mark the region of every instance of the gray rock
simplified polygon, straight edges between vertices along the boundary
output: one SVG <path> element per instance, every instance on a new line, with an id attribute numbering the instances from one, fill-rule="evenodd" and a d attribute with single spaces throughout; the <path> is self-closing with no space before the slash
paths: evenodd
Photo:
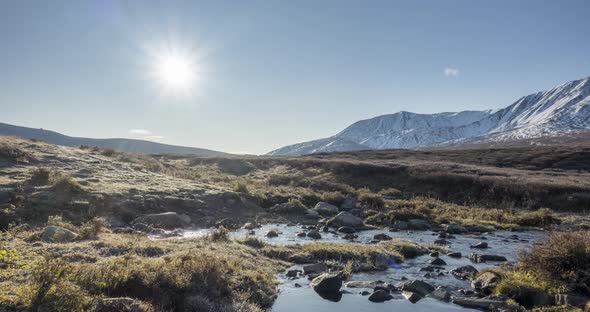
<path id="1" fill-rule="evenodd" d="M 484 294 L 488 295 L 492 293 L 496 286 L 501 280 L 501 276 L 493 272 L 484 272 L 471 282 L 471 287 Z"/>
<path id="2" fill-rule="evenodd" d="M 315 274 L 325 272 L 327 269 L 326 265 L 323 263 L 315 263 L 317 264 L 312 264 L 303 266 L 303 273 L 307 275 L 310 274 Z"/>
<path id="3" fill-rule="evenodd" d="M 519 307 L 515 305 L 511 305 L 503 301 L 487 299 L 485 298 L 480 299 L 474 298 L 456 298 L 452 300 L 453 303 L 461 306 L 467 308 L 476 309 L 486 311 L 519 311 Z"/>
<path id="4" fill-rule="evenodd" d="M 340 212 L 339 211 L 338 207 L 325 202 L 320 201 L 312 208 L 320 214 L 325 215 L 329 215 L 331 216 L 336 215 Z"/>
<path id="5" fill-rule="evenodd" d="M 343 210 L 347 211 L 352 210 L 356 208 L 356 199 L 355 197 L 351 195 L 347 195 L 345 198 L 343 203 L 342 203 L 340 208 Z"/>
<path id="6" fill-rule="evenodd" d="M 503 262 L 507 261 L 507 257 L 497 255 L 485 254 L 480 255 L 475 253 L 471 253 L 469 257 L 473 262 L 477 263 L 481 263 L 489 261 Z"/>
<path id="7" fill-rule="evenodd" d="M 342 286 L 342 276 L 338 273 L 325 273 L 315 278 L 311 281 L 310 285 L 316 292 L 321 293 L 327 293 L 338 292 Z"/>
<path id="8" fill-rule="evenodd" d="M 415 230 L 427 230 L 431 227 L 430 223 L 426 220 L 422 219 L 412 219 L 408 221 L 409 228 Z"/>
<path id="9" fill-rule="evenodd" d="M 335 227 L 345 227 L 360 228 L 364 227 L 364 223 L 363 223 L 362 219 L 351 214 L 347 212 L 343 211 L 336 215 L 333 219 L 329 221 L 328 225 Z"/>
<path id="10" fill-rule="evenodd" d="M 172 212 L 165 212 L 167 213 L 151 214 L 145 215 L 137 218 L 132 222 L 133 224 L 140 223 L 146 224 L 155 227 L 169 230 L 186 227 L 190 225 L 191 220 L 189 216 Z"/>
<path id="11" fill-rule="evenodd" d="M 395 221 L 392 227 L 394 229 L 403 231 L 404 230 L 408 230 L 409 226 L 408 222 L 402 221 Z"/>
<path id="12" fill-rule="evenodd" d="M 269 230 L 266 235 L 267 237 L 271 238 L 279 236 L 279 235 L 278 231 L 274 230 Z"/>
<path id="13" fill-rule="evenodd" d="M 322 238 L 321 234 L 317 231 L 316 230 L 312 230 L 307 233 L 307 237 L 309 237 L 313 239 L 320 239 Z"/>
<path id="14" fill-rule="evenodd" d="M 388 284 L 382 281 L 349 281 L 344 283 L 344 286 L 348 288 L 369 288 L 373 289 L 377 287 L 386 287 L 389 285 Z"/>
<path id="15" fill-rule="evenodd" d="M 368 300 L 372 302 L 382 302 L 387 301 L 393 299 L 393 297 L 390 293 L 380 289 L 375 291 L 369 296 Z"/>
<path id="16" fill-rule="evenodd" d="M 450 243 L 447 240 L 443 239 L 438 239 L 434 241 L 434 244 L 437 245 L 447 245 Z"/>
<path id="17" fill-rule="evenodd" d="M 401 286 L 401 290 L 404 291 L 413 292 L 418 294 L 422 296 L 425 296 L 435 290 L 435 288 L 431 285 L 423 281 L 419 280 L 413 280 L 403 283 Z"/>
<path id="18" fill-rule="evenodd" d="M 308 235 L 304 232 L 300 232 L 295 235 L 298 237 L 305 237 Z"/>
<path id="19" fill-rule="evenodd" d="M 249 230 L 254 230 L 254 229 L 259 227 L 256 223 L 252 223 L 248 222 L 250 223 L 245 223 L 243 227 L 244 229 Z"/>
<path id="20" fill-rule="evenodd" d="M 462 256 L 463 255 L 459 252 L 451 252 L 447 254 L 448 257 L 455 258 L 461 258 Z"/>
<path id="21" fill-rule="evenodd" d="M 444 287 L 438 286 L 434 291 L 429 294 L 429 296 L 438 300 L 444 301 L 448 301 L 450 298 L 451 297 L 450 294 L 446 288 Z"/>
<path id="22" fill-rule="evenodd" d="M 338 232 L 344 233 L 347 234 L 351 234 L 356 232 L 356 230 L 355 229 L 351 227 L 344 226 L 339 228 L 338 227 Z"/>
<path id="23" fill-rule="evenodd" d="M 286 274 L 287 277 L 292 278 L 296 277 L 303 271 L 294 269 L 292 270 L 288 270 Z"/>
<path id="24" fill-rule="evenodd" d="M 79 236 L 74 232 L 69 230 L 62 227 L 54 226 L 47 226 L 41 234 L 41 240 L 51 243 L 58 243 L 71 242 Z"/>
<path id="25" fill-rule="evenodd" d="M 119 228 L 126 227 L 127 225 L 127 223 L 126 223 L 120 219 L 120 217 L 114 215 L 110 215 L 105 217 L 104 216 L 104 220 L 107 225 L 111 228 Z"/>
<path id="26" fill-rule="evenodd" d="M 462 234 L 466 232 L 467 231 L 463 226 L 456 224 L 449 224 L 444 227 L 446 233 L 455 234 Z"/>
<path id="27" fill-rule="evenodd" d="M 379 234 L 374 235 L 373 239 L 376 240 L 381 241 L 385 241 L 392 240 L 392 237 L 388 235 L 381 233 Z"/>
<path id="28" fill-rule="evenodd" d="M 436 251 L 429 254 L 431 255 L 429 256 L 434 257 L 439 257 L 439 252 Z"/>
<path id="29" fill-rule="evenodd" d="M 451 274 L 455 277 L 462 280 L 470 279 L 474 278 L 478 271 L 476 268 L 470 265 L 467 265 L 451 270 Z"/>
<path id="30" fill-rule="evenodd" d="M 423 298 L 424 297 L 419 294 L 414 292 L 408 291 L 403 291 L 402 294 L 402 296 L 412 303 L 416 303 L 417 302 Z"/>
<path id="31" fill-rule="evenodd" d="M 320 218 L 320 214 L 319 212 L 314 210 L 310 210 L 308 209 L 305 214 L 306 219 L 307 218 L 314 219 L 318 219 Z"/>
<path id="32" fill-rule="evenodd" d="M 488 246 L 487 242 L 479 242 L 475 244 L 470 246 L 470 248 L 480 249 L 484 249 L 488 248 Z"/>
<path id="33" fill-rule="evenodd" d="M 432 260 L 431 259 L 430 264 L 433 265 L 439 266 L 446 265 L 446 262 L 443 260 L 439 258 L 436 258 Z"/>

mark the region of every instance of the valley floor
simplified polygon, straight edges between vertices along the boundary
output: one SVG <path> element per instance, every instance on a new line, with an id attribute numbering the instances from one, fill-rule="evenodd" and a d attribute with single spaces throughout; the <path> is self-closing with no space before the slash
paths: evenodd
<path id="1" fill-rule="evenodd" d="M 393 272 L 394 264 L 410 263 L 424 277 L 366 285 L 371 299 L 400 300 L 401 296 L 433 297 L 434 291 L 413 285 L 420 279 L 436 286 L 447 276 L 456 276 L 450 264 L 467 266 L 450 255 L 463 245 L 461 261 L 473 261 L 479 272 L 458 276 L 465 284 L 460 287 L 452 283 L 437 291 L 441 301 L 453 300 L 457 307 L 499 308 L 516 310 L 560 305 L 560 309 L 583 308 L 590 293 L 590 252 L 587 208 L 590 201 L 590 172 L 584 159 L 590 159 L 590 149 L 547 148 L 418 152 L 406 151 L 380 151 L 289 157 L 179 156 L 127 154 L 85 146 L 71 148 L 12 137 L 0 137 L 0 311 L 255 311 L 273 309 L 280 285 L 294 285 L 326 295 L 343 292 L 340 285 L 359 280 L 367 272 Z M 509 265 L 495 266 L 506 261 L 488 260 L 489 267 L 481 267 L 482 256 L 502 256 L 498 249 L 503 244 L 532 250 L 518 255 L 516 251 L 506 254 Z M 534 247 L 528 239 L 510 237 L 520 237 L 519 232 L 540 233 L 547 241 Z M 304 265 L 311 264 L 321 267 L 306 272 Z"/>

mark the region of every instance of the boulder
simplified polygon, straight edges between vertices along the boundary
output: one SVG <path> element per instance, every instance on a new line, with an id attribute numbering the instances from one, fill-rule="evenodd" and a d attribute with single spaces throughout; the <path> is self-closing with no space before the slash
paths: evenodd
<path id="1" fill-rule="evenodd" d="M 304 232 L 300 232 L 295 235 L 298 237 L 305 237 L 308 235 Z"/>
<path id="2" fill-rule="evenodd" d="M 141 216 L 137 218 L 132 222 L 133 224 L 140 223 L 146 224 L 150 226 L 163 229 L 170 230 L 178 228 L 188 227 L 191 223 L 191 219 L 189 216 L 182 214 L 178 214 L 175 212 L 165 212 L 167 213 L 151 214 Z"/>
<path id="3" fill-rule="evenodd" d="M 307 275 L 310 274 L 315 274 L 325 272 L 327 269 L 326 265 L 323 263 L 315 263 L 317 264 L 312 264 L 303 266 L 303 273 Z"/>
<path id="4" fill-rule="evenodd" d="M 372 302 L 382 302 L 387 301 L 393 299 L 393 296 L 388 292 L 384 290 L 380 289 L 375 291 L 369 296 L 368 300 Z"/>
<path id="5" fill-rule="evenodd" d="M 305 213 L 305 217 L 311 219 L 319 219 L 320 217 L 320 215 L 318 211 L 312 210 L 307 210 Z"/>
<path id="6" fill-rule="evenodd" d="M 520 311 L 519 306 L 509 304 L 504 301 L 494 299 L 490 299 L 482 298 L 481 299 L 475 298 L 456 298 L 452 300 L 453 303 L 461 306 L 467 308 L 476 309 L 486 311 Z"/>
<path id="7" fill-rule="evenodd" d="M 351 195 L 347 195 L 344 200 L 340 207 L 343 210 L 347 211 L 352 210 L 356 208 L 356 199 L 355 197 Z"/>
<path id="8" fill-rule="evenodd" d="M 338 232 L 348 234 L 352 234 L 356 232 L 355 228 L 344 226 L 338 228 Z"/>
<path id="9" fill-rule="evenodd" d="M 481 263 L 489 261 L 505 262 L 508 259 L 503 256 L 486 254 L 480 255 L 475 253 L 471 253 L 469 257 L 473 262 L 477 263 Z"/>
<path id="10" fill-rule="evenodd" d="M 310 286 L 318 293 L 329 293 L 338 292 L 342 286 L 342 279 L 341 274 L 337 273 L 325 273 L 315 278 L 311 281 Z"/>
<path id="11" fill-rule="evenodd" d="M 450 294 L 446 288 L 444 287 L 438 286 L 434 291 L 429 294 L 429 296 L 438 300 L 444 301 L 448 301 L 450 298 L 451 297 Z"/>
<path id="12" fill-rule="evenodd" d="M 423 281 L 419 280 L 413 280 L 403 283 L 401 286 L 401 290 L 416 293 L 422 296 L 425 296 L 435 290 L 435 288 L 431 285 Z"/>
<path id="13" fill-rule="evenodd" d="M 451 252 L 447 254 L 448 257 L 455 258 L 461 258 L 462 256 L 463 255 L 459 252 Z"/>
<path id="14" fill-rule="evenodd" d="M 248 222 L 250 223 L 245 223 L 243 227 L 244 229 L 249 230 L 253 230 L 259 227 L 258 224 L 254 223 L 252 223 Z"/>
<path id="15" fill-rule="evenodd" d="M 422 297 L 424 297 L 417 293 L 409 291 L 403 291 L 402 294 L 402 296 L 412 303 L 415 303 L 422 299 Z"/>
<path id="16" fill-rule="evenodd" d="M 423 219 L 411 219 L 408 221 L 408 225 L 410 229 L 417 230 L 428 230 L 431 226 L 429 222 L 427 220 Z"/>
<path id="17" fill-rule="evenodd" d="M 269 230 L 266 235 L 266 236 L 270 238 L 277 237 L 279 234 L 277 230 Z"/>
<path id="18" fill-rule="evenodd" d="M 322 238 L 321 234 L 317 231 L 316 230 L 312 230 L 307 233 L 307 237 L 309 237 L 313 239 L 320 239 Z"/>
<path id="19" fill-rule="evenodd" d="M 450 243 L 447 240 L 443 239 L 438 239 L 434 241 L 434 244 L 437 245 L 447 245 Z"/>
<path id="20" fill-rule="evenodd" d="M 408 222 L 402 221 L 395 221 L 393 225 L 392 224 L 392 229 L 398 230 L 400 231 L 407 230 L 409 229 L 409 225 Z"/>
<path id="21" fill-rule="evenodd" d="M 462 234 L 466 232 L 467 230 L 463 226 L 456 224 L 449 224 L 444 227 L 445 232 L 451 234 Z"/>
<path id="22" fill-rule="evenodd" d="M 465 280 L 474 278 L 478 271 L 476 268 L 470 265 L 466 265 L 466 266 L 459 267 L 452 270 L 451 269 L 451 274 L 458 279 Z"/>
<path id="23" fill-rule="evenodd" d="M 58 243 L 71 242 L 79 236 L 74 232 L 69 230 L 62 227 L 54 226 L 46 226 L 41 234 L 41 240 L 50 243 Z"/>
<path id="24" fill-rule="evenodd" d="M 327 215 L 331 216 L 336 215 L 340 212 L 337 206 L 324 202 L 320 201 L 315 205 L 313 209 L 322 215 Z"/>
<path id="25" fill-rule="evenodd" d="M 487 242 L 479 242 L 475 244 L 470 246 L 470 248 L 480 249 L 484 249 L 488 248 L 488 246 Z"/>
<path id="26" fill-rule="evenodd" d="M 391 239 L 393 238 L 388 235 L 381 233 L 379 234 L 374 235 L 373 239 L 375 240 L 384 241 L 393 240 Z"/>
<path id="27" fill-rule="evenodd" d="M 303 272 L 301 270 L 291 269 L 293 270 L 289 270 L 286 272 L 286 276 L 290 278 L 292 278 L 296 277 L 301 273 Z"/>
<path id="28" fill-rule="evenodd" d="M 383 287 L 388 288 L 389 286 L 388 284 L 382 281 L 349 281 L 344 283 L 344 286 L 348 288 L 369 288 L 374 289 L 378 287 Z"/>
<path id="29" fill-rule="evenodd" d="M 478 291 L 486 295 L 490 295 L 496 286 L 501 280 L 501 276 L 493 272 L 484 272 L 471 282 L 471 286 Z"/>
<path id="30" fill-rule="evenodd" d="M 344 212 L 341 212 L 328 222 L 328 225 L 335 227 L 345 227 L 360 228 L 364 227 L 364 224 L 361 218 L 355 216 L 347 212 L 343 211 Z"/>
<path id="31" fill-rule="evenodd" d="M 429 254 L 431 255 L 429 256 L 434 257 L 439 257 L 439 252 L 436 251 Z"/>
<path id="32" fill-rule="evenodd" d="M 436 265 L 439 266 L 446 265 L 446 262 L 438 257 L 430 261 L 431 266 L 432 265 Z"/>

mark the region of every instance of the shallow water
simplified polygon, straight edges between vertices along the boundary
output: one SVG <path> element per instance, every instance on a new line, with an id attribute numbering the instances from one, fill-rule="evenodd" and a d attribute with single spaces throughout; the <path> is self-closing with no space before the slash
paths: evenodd
<path id="1" fill-rule="evenodd" d="M 429 265 L 429 261 L 434 259 L 428 255 L 422 256 L 391 267 L 384 272 L 360 273 L 352 276 L 351 280 L 366 281 L 374 281 L 379 280 L 393 284 L 400 282 L 402 278 L 423 280 L 435 286 L 447 286 L 453 295 L 461 295 L 456 291 L 461 288 L 470 289 L 470 282 L 456 279 L 448 272 L 454 268 L 465 265 L 472 265 L 479 270 L 497 265 L 497 262 L 479 263 L 473 263 L 468 259 L 469 253 L 490 254 L 505 256 L 510 261 L 515 261 L 519 250 L 530 248 L 534 242 L 543 238 L 545 234 L 537 231 L 519 232 L 499 231 L 482 235 L 455 235 L 456 238 L 447 239 L 450 243 L 447 248 L 451 251 L 457 251 L 462 253 L 462 258 L 456 259 L 441 254 L 440 258 L 448 264 L 440 271 L 445 275 L 432 278 L 424 277 L 425 272 L 419 270 Z M 444 311 L 469 310 L 450 303 L 443 302 L 430 298 L 425 298 L 413 304 L 406 300 L 399 294 L 394 294 L 394 299 L 383 303 L 374 303 L 369 301 L 366 296 L 360 295 L 360 291 L 373 289 L 349 288 L 343 287 L 344 293 L 338 302 L 327 300 L 321 297 L 309 287 L 309 281 L 305 278 L 290 280 L 285 277 L 284 273 L 280 275 L 282 282 L 279 295 L 273 307 L 272 312 L 306 311 L 337 311 L 341 312 L 374 311 Z M 317 241 L 365 244 L 370 242 L 375 234 L 384 233 L 396 239 L 403 239 L 415 241 L 421 244 L 431 244 L 438 238 L 438 234 L 430 231 L 410 231 L 390 232 L 386 230 L 373 230 L 358 232 L 358 238 L 353 242 L 341 238 L 339 234 L 327 233 L 321 233 L 322 239 L 318 240 L 296 237 L 297 233 L 302 231 L 301 226 L 291 226 L 284 224 L 267 224 L 255 230 L 255 237 L 270 244 L 282 245 L 302 243 Z M 210 230 L 186 230 L 184 236 L 191 237 L 206 235 Z M 241 229 L 230 233 L 233 238 L 242 238 L 248 235 L 248 231 Z M 487 242 L 490 247 L 486 249 L 473 249 L 469 246 L 481 241 Z M 271 238 L 266 237 L 266 233 L 272 229 L 282 232 L 279 237 Z M 518 235 L 518 239 L 510 239 L 510 235 Z M 302 287 L 295 287 L 295 283 L 299 283 Z M 434 272 L 435 276 L 440 272 Z"/>

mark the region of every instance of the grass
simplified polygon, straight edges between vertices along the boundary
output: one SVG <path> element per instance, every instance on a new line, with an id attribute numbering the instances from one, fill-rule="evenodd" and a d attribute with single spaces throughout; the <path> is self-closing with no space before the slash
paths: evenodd
<path id="1" fill-rule="evenodd" d="M 270 307 L 276 294 L 276 273 L 285 268 L 284 264 L 263 256 L 251 247 L 229 240 L 212 240 L 208 239 L 151 241 L 144 236 L 103 233 L 98 241 L 81 241 L 57 246 L 49 253 L 45 251 L 45 247 L 32 245 L 19 238 L 10 239 L 11 244 L 22 249 L 23 265 L 7 267 L 4 278 L 0 279 L 0 301 L 2 305 L 34 310 L 69 311 L 86 311 L 94 299 L 104 297 L 131 297 L 155 311 L 168 310 L 199 310 L 206 306 L 217 311 L 239 308 L 243 311 L 261 311 Z M 144 251 L 160 249 L 156 254 Z M 109 256 L 104 256 L 108 249 Z"/>
<path id="2" fill-rule="evenodd" d="M 344 269 L 345 265 L 350 266 L 354 272 L 365 271 L 383 270 L 392 265 L 398 264 L 407 259 L 413 258 L 427 253 L 428 249 L 414 242 L 401 240 L 394 240 L 371 245 L 319 242 L 312 242 L 301 245 L 277 246 L 266 245 L 261 251 L 269 257 L 299 263 L 324 262 L 339 269 Z"/>
<path id="3" fill-rule="evenodd" d="M 590 296 L 590 281 L 588 277 L 590 270 L 590 232 L 556 232 L 551 234 L 547 240 L 540 244 L 534 245 L 531 250 L 522 252 L 517 266 L 492 270 L 501 276 L 501 280 L 495 288 L 496 293 L 506 295 L 527 308 L 532 308 L 540 303 L 539 298 L 552 297 L 557 294 L 572 294 L 578 296 Z"/>

